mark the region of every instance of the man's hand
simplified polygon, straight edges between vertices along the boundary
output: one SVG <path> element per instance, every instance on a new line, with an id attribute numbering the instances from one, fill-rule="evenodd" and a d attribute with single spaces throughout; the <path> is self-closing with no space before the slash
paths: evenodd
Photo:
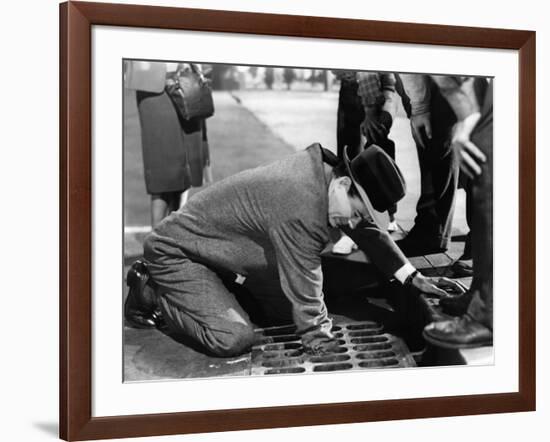
<path id="1" fill-rule="evenodd" d="M 320 356 L 337 353 L 339 349 L 339 344 L 337 339 L 322 339 L 305 344 L 304 342 L 304 349 L 307 354 L 315 356 Z"/>
<path id="2" fill-rule="evenodd" d="M 414 139 L 416 143 L 424 149 L 426 148 L 426 141 L 432 138 L 431 116 L 431 112 L 426 112 L 421 114 L 410 117 L 410 121 L 412 133 Z"/>
<path id="3" fill-rule="evenodd" d="M 463 172 L 469 177 L 473 179 L 477 176 L 481 175 L 482 171 L 481 165 L 486 161 L 486 157 L 483 153 L 474 143 L 470 141 L 470 136 L 480 117 L 480 113 L 475 113 L 470 115 L 463 120 L 458 122 L 455 127 L 452 142 L 452 146 L 460 161 L 460 166 Z"/>
<path id="4" fill-rule="evenodd" d="M 366 138 L 367 145 L 374 144 L 380 144 L 388 135 L 388 131 L 385 126 L 375 119 L 367 116 L 361 125 L 361 131 Z"/>
<path id="5" fill-rule="evenodd" d="M 361 131 L 367 140 L 367 144 L 380 144 L 387 138 L 390 131 L 391 121 L 391 117 L 388 113 L 389 123 L 384 124 L 380 117 L 380 113 L 374 108 L 365 108 L 365 118 L 361 124 Z"/>
<path id="6" fill-rule="evenodd" d="M 443 277 L 426 277 L 418 272 L 412 280 L 411 284 L 421 292 L 436 295 L 442 297 L 448 297 L 450 292 L 455 295 L 467 292 L 464 286 L 456 281 Z"/>
<path id="7" fill-rule="evenodd" d="M 339 345 L 338 341 L 330 331 L 331 323 L 327 323 L 319 328 L 307 332 L 302 335 L 302 342 L 305 352 L 312 355 L 322 355 L 337 352 Z"/>

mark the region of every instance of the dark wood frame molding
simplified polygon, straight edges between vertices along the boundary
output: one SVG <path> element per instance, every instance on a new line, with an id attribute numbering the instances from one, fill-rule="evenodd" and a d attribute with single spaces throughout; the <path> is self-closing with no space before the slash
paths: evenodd
<path id="1" fill-rule="evenodd" d="M 525 31 L 268 14 L 98 3 L 68 2 L 60 5 L 60 437 L 67 440 L 114 438 L 344 423 L 535 410 L 535 170 L 535 32 Z M 91 268 L 92 235 L 91 226 L 91 30 L 93 25 L 104 25 L 288 36 L 507 49 L 519 51 L 519 171 L 520 175 L 519 264 L 519 392 L 494 394 L 279 407 L 106 417 L 92 417 Z"/>

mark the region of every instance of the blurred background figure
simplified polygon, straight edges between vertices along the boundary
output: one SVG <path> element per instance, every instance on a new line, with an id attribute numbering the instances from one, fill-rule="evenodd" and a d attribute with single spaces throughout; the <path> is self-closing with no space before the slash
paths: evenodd
<path id="1" fill-rule="evenodd" d="M 127 61 L 126 66 L 125 79 L 127 88 L 136 91 L 136 95 L 141 131 L 143 162 L 146 189 L 151 198 L 151 222 L 152 228 L 171 212 L 179 209 L 180 205 L 185 203 L 186 196 L 181 196 L 191 187 L 199 187 L 203 185 L 206 169 L 209 165 L 209 152 L 205 119 L 196 119 L 184 120 L 177 113 L 173 103 L 165 90 L 166 85 L 176 80 L 176 77 L 187 70 L 193 70 L 200 72 L 199 66 L 185 63 L 174 63 L 135 61 Z"/>

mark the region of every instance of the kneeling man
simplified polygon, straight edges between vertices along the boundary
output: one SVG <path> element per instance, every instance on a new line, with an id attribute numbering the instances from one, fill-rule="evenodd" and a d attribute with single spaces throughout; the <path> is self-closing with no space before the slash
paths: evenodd
<path id="1" fill-rule="evenodd" d="M 245 171 L 218 182 L 196 194 L 185 206 L 162 221 L 146 239 L 144 246 L 145 263 L 136 263 L 127 275 L 130 290 L 125 307 L 126 320 L 135 327 L 155 326 L 155 310 L 159 309 L 170 330 L 192 338 L 210 353 L 220 356 L 233 356 L 249 350 L 254 341 L 253 323 L 232 292 L 236 280 L 249 286 L 255 298 L 267 314 L 284 317 L 285 306 L 307 351 L 314 353 L 328 352 L 336 346 L 322 292 L 321 253 L 328 243 L 330 228 L 339 228 L 350 236 L 384 274 L 426 292 L 445 295 L 438 286 L 453 284 L 448 280 L 426 278 L 416 271 L 380 224 L 377 217 L 405 195 L 404 180 L 394 161 L 377 146 L 371 146 L 351 161 L 347 157 L 341 162 L 328 150 L 315 143 L 305 150 L 268 165 Z"/>

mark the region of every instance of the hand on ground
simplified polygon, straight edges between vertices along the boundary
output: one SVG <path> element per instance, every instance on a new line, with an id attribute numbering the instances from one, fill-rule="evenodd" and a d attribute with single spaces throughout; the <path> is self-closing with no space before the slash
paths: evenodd
<path id="1" fill-rule="evenodd" d="M 466 288 L 461 283 L 445 277 L 426 277 L 419 273 L 412 279 L 412 285 L 420 291 L 426 293 L 436 295 L 441 297 L 445 297 L 449 296 L 449 293 L 453 293 L 456 297 L 457 294 L 466 293 Z"/>

